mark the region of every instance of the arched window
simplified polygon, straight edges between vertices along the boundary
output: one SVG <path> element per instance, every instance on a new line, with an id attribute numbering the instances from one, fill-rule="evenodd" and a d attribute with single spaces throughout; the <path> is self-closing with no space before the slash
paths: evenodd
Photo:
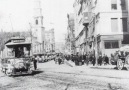
<path id="1" fill-rule="evenodd" d="M 36 25 L 38 25 L 38 20 L 36 20 Z"/>

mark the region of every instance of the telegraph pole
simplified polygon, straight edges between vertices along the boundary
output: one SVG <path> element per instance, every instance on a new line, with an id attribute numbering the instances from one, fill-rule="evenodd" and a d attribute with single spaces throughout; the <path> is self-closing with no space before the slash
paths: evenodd
<path id="1" fill-rule="evenodd" d="M 13 34 L 14 30 L 11 18 L 10 14 L 9 17 L 12 29 L 12 36 L 15 36 Z"/>
<path id="2" fill-rule="evenodd" d="M 29 33 L 30 32 L 31 44 L 31 51 L 33 57 L 33 39 L 32 32 L 32 28 L 31 23 L 29 23 L 30 27 Z"/>

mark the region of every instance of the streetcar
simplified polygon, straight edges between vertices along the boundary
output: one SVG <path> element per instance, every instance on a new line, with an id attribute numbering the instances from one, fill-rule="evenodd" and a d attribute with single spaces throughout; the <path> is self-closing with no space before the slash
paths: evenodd
<path id="1" fill-rule="evenodd" d="M 2 64 L 1 68 L 2 72 L 9 76 L 22 74 L 26 73 L 28 74 L 32 74 L 33 72 L 33 65 L 31 51 L 31 42 L 28 42 L 24 39 L 26 38 L 20 37 L 12 37 L 12 38 L 8 40 L 5 44 L 3 52 L 3 56 L 1 62 L 1 66 Z"/>

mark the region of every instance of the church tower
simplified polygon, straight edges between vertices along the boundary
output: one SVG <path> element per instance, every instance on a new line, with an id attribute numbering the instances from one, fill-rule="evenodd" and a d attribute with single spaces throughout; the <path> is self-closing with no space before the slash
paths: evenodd
<path id="1" fill-rule="evenodd" d="M 33 29 L 35 29 L 31 32 L 33 32 L 33 35 L 37 42 L 42 43 L 44 40 L 44 33 L 43 20 L 42 10 L 41 5 L 41 1 L 39 0 L 34 0 L 34 25 Z"/>
<path id="2" fill-rule="evenodd" d="M 44 49 L 44 45 L 45 37 L 43 23 L 43 18 L 41 5 L 41 1 L 39 0 L 34 0 L 34 13 L 33 20 L 34 18 L 33 27 L 32 33 L 33 37 L 33 41 L 35 42 L 36 45 L 36 43 L 42 45 L 43 50 Z"/>

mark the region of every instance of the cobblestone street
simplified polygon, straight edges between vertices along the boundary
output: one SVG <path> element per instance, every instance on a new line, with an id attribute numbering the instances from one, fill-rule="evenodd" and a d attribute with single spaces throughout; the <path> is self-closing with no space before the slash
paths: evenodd
<path id="1" fill-rule="evenodd" d="M 59 65 L 54 63 L 54 61 L 49 61 L 51 62 L 43 63 L 39 63 L 38 66 L 38 70 L 35 71 L 33 75 L 25 75 L 10 77 L 1 74 L 0 85 L 1 85 L 0 90 L 129 90 L 129 81 L 128 83 L 129 77 L 129 72 L 124 70 L 123 71 L 119 71 L 114 69 L 103 69 L 105 68 L 97 69 L 93 68 L 93 66 L 77 66 L 71 67 L 65 64 Z"/>

